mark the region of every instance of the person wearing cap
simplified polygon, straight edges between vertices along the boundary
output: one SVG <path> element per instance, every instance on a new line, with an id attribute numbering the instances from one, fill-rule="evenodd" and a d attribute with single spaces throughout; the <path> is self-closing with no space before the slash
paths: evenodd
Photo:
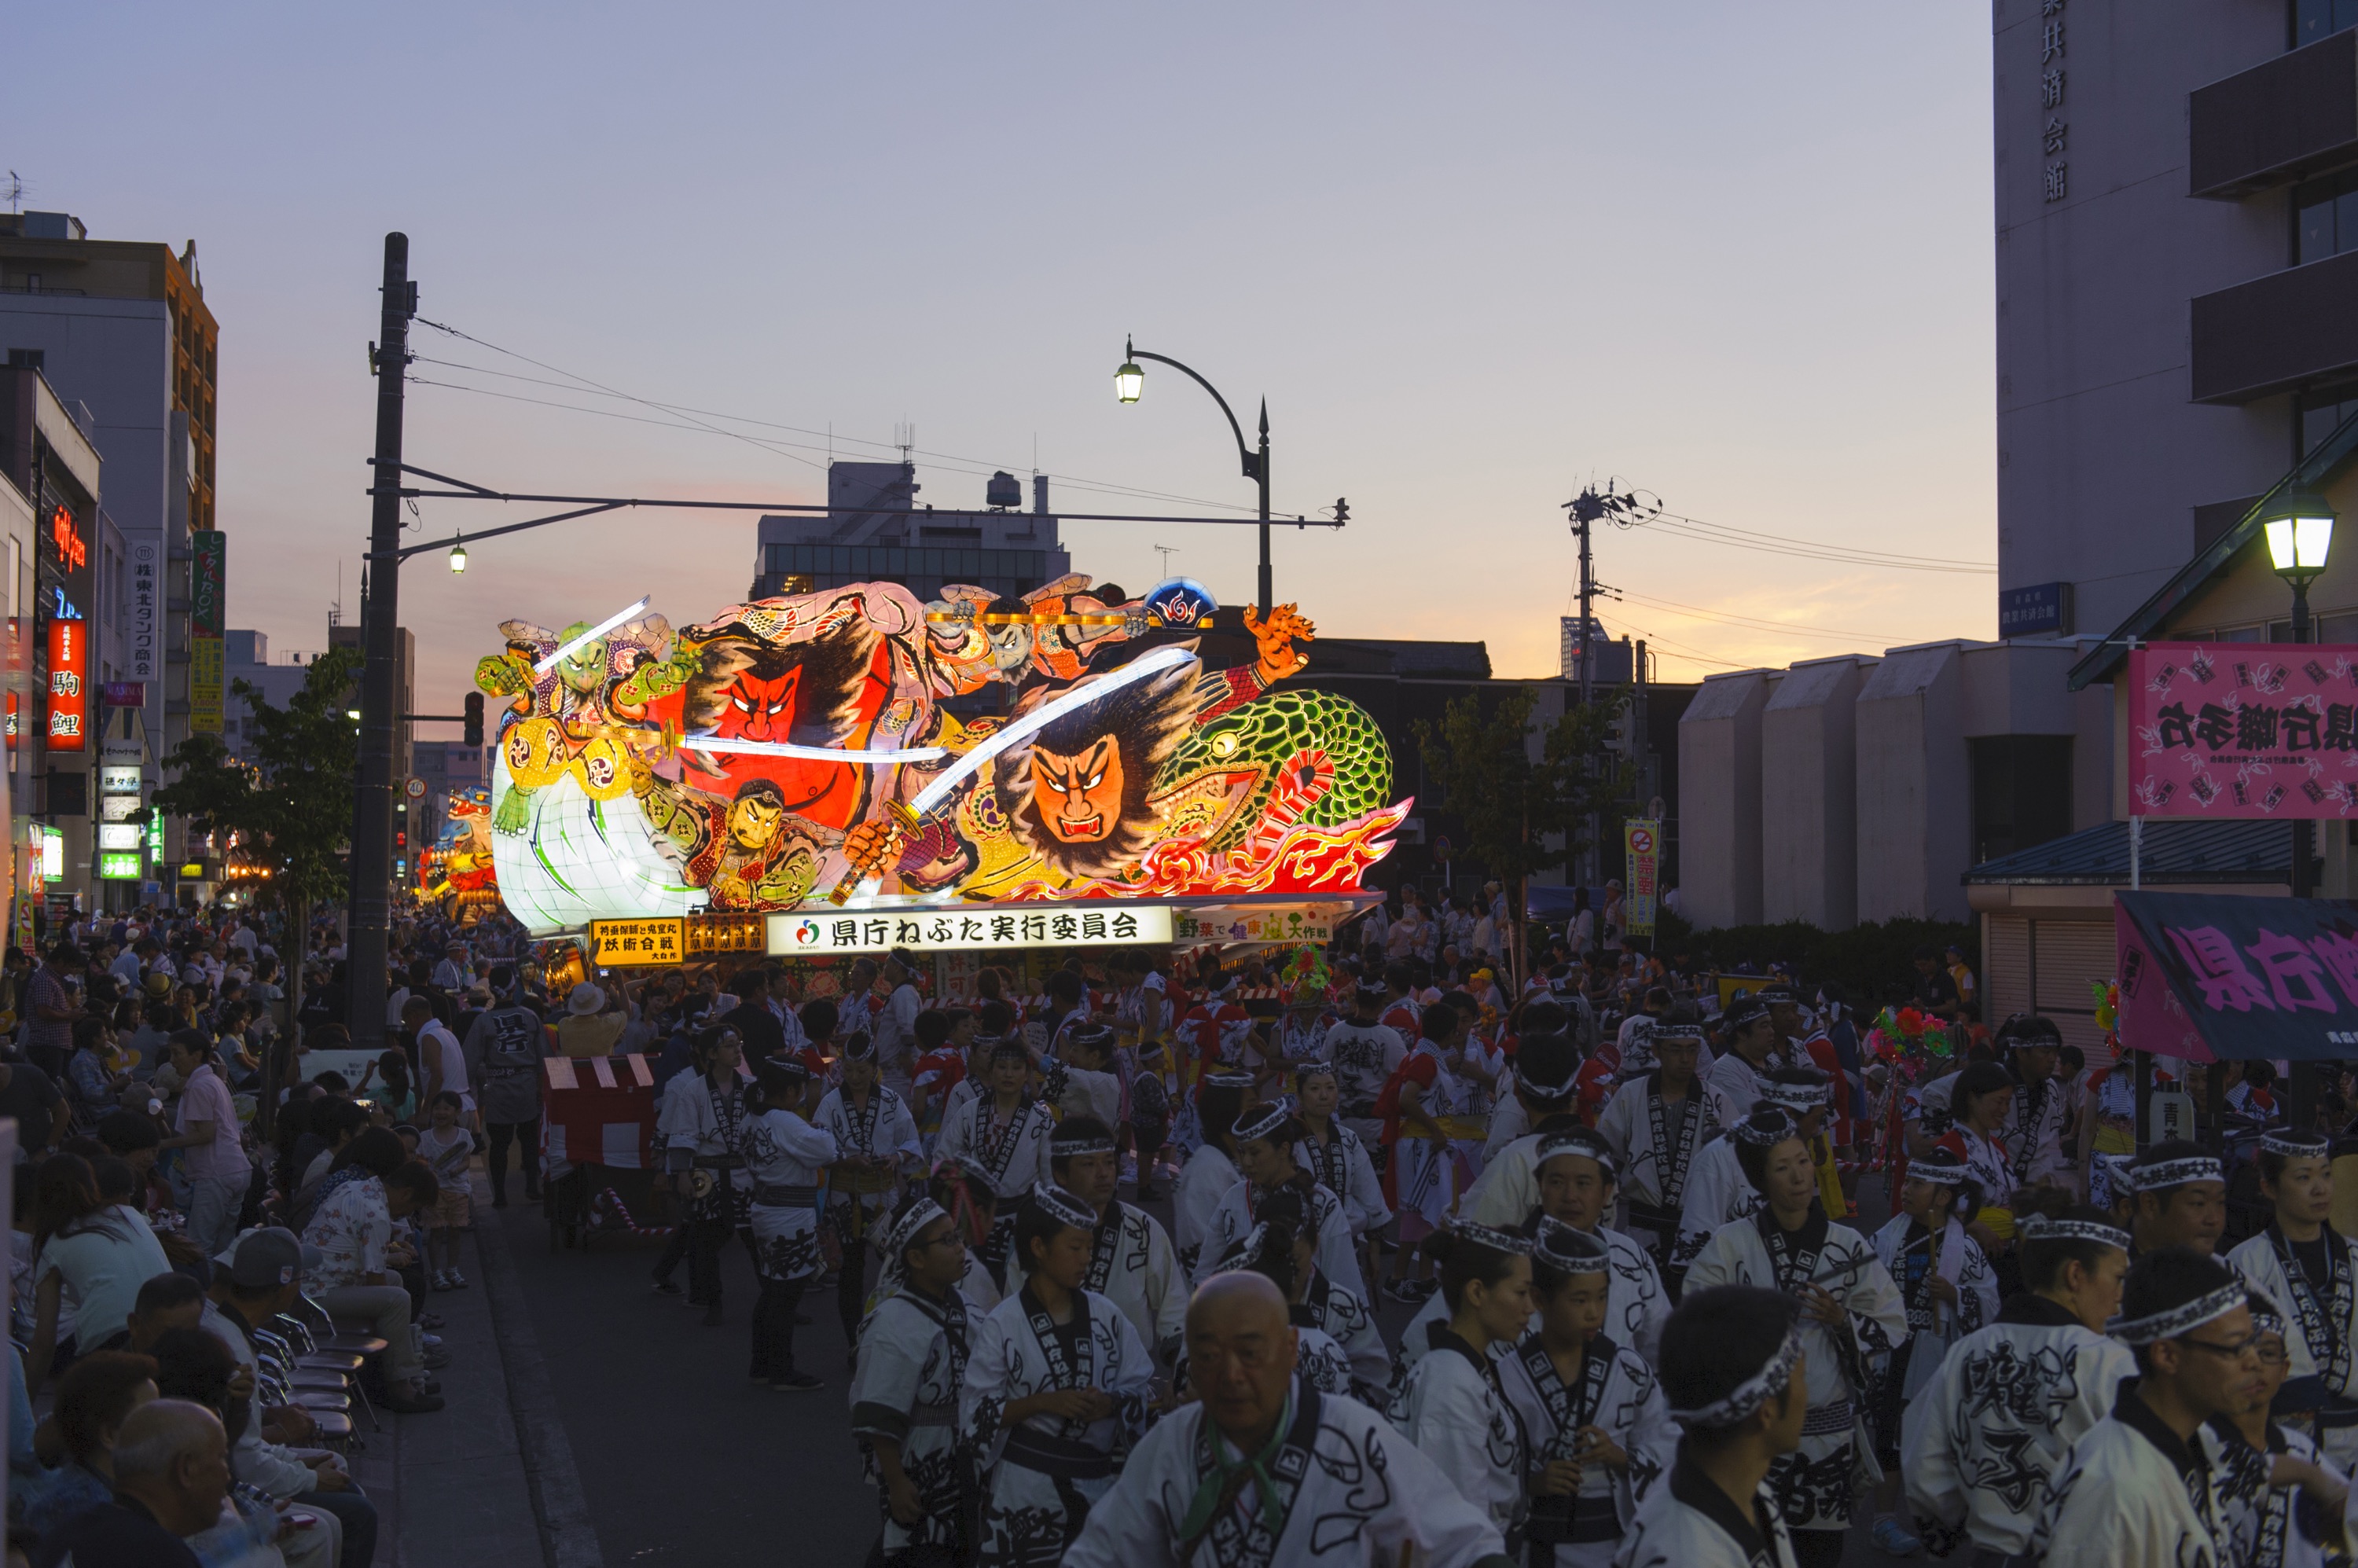
<path id="1" fill-rule="evenodd" d="M 1616 1090 L 1596 1127 L 1617 1157 L 1625 1227 L 1661 1267 L 1671 1263 L 1685 1193 L 1698 1153 L 1712 1143 L 1720 1130 L 1711 1102 L 1696 1077 L 1699 1058 L 1704 1045 L 1699 1030 L 1667 1026 L 1651 1031 L 1645 1043 L 1653 1065 Z"/>
<path id="2" fill-rule="evenodd" d="M 1760 1077 L 1778 1065 L 1776 1055 L 1778 1041 L 1768 1005 L 1756 996 L 1738 996 L 1721 1015 L 1722 1049 L 1714 1065 L 1710 1086 L 1714 1101 L 1714 1115 L 1723 1126 L 1733 1126 L 1749 1115 L 1760 1098 Z"/>
<path id="3" fill-rule="evenodd" d="M 1496 1361 L 1501 1391 L 1520 1422 L 1529 1444 L 1527 1563 L 1541 1568 L 1607 1568 L 1644 1492 L 1671 1463 L 1678 1438 L 1652 1368 L 1636 1351 L 1606 1331 L 1611 1254 L 1600 1238 L 1544 1218 L 1534 1232 L 1531 1292 L 1538 1325 Z"/>
<path id="4" fill-rule="evenodd" d="M 1114 1487 L 1091 1507 L 1087 1526 L 1063 1560 L 1064 1568 L 1206 1568 L 1213 1563 L 1262 1563 L 1296 1568 L 1345 1568 L 1412 1562 L 1420 1568 L 1513 1568 L 1499 1533 L 1428 1458 L 1379 1413 L 1356 1400 L 1322 1394 L 1300 1374 L 1299 1339 L 1282 1291 L 1260 1272 L 1238 1271 L 1217 1275 L 1197 1291 L 1187 1310 L 1185 1338 L 1194 1398 L 1162 1417 L 1130 1454 Z"/>
<path id="5" fill-rule="evenodd" d="M 867 1264 L 871 1234 L 886 1224 L 897 1202 L 903 1173 L 918 1167 L 924 1155 L 914 1119 L 903 1098 L 879 1083 L 872 1042 L 865 1033 L 855 1033 L 843 1043 L 839 1061 L 841 1082 L 820 1099 L 813 1123 L 833 1139 L 838 1153 L 827 1173 L 827 1217 L 841 1247 L 838 1314 L 848 1345 L 853 1344 L 867 1294 Z"/>
<path id="6" fill-rule="evenodd" d="M 1681 1434 L 1670 1471 L 1644 1493 L 1615 1562 L 1622 1568 L 1794 1568 L 1798 1558 L 1770 1474 L 1789 1460 L 1802 1441 L 1812 1357 L 1804 1349 L 1797 1303 L 1779 1292 L 1740 1286 L 1723 1286 L 1690 1293 L 1666 1326 L 1660 1368 L 1663 1396 Z"/>
<path id="7" fill-rule="evenodd" d="M 1994 1563 L 2019 1558 L 2028 1549 L 2040 1500 L 2072 1444 L 2111 1411 L 2117 1388 L 2137 1371 L 2129 1349 L 2104 1333 L 2119 1308 L 2130 1238 L 2101 1211 L 2079 1206 L 2026 1216 L 2017 1253 L 2024 1289 L 2001 1303 L 1996 1320 L 1959 1339 L 1908 1401 L 1900 1430 L 1900 1468 L 1914 1530 L 1936 1554 L 1968 1546 Z"/>
<path id="8" fill-rule="evenodd" d="M 1097 1213 L 1075 1196 L 1044 1182 L 1019 1205 L 1014 1243 L 1026 1271 L 1023 1284 L 987 1315 L 976 1341 L 959 1400 L 962 1432 L 984 1475 L 976 1562 L 1005 1568 L 1056 1563 L 1079 1534 L 1090 1507 L 1110 1490 L 1120 1468 L 1117 1457 L 1145 1431 L 1154 1363 L 1136 1330 L 1116 1303 L 1087 1286 Z"/>
<path id="9" fill-rule="evenodd" d="M 2227 1530 L 2214 1491 L 2218 1482 L 2211 1446 L 2201 1440 L 2201 1429 L 2212 1417 L 2232 1417 L 2255 1400 L 2263 1381 L 2261 1350 L 2244 1281 L 2222 1261 L 2182 1247 L 2166 1247 L 2138 1256 L 2123 1284 L 2121 1314 L 2109 1331 L 2135 1354 L 2137 1375 L 2119 1384 L 2110 1413 L 2078 1437 L 2044 1496 L 2028 1550 L 2036 1561 L 2057 1564 L 2106 1564 L 2108 1568 L 2169 1568 L 2226 1563 Z"/>
<path id="10" fill-rule="evenodd" d="M 1365 1296 L 1366 1291 L 1342 1199 L 1301 1165 L 1294 1153 L 1303 1131 L 1288 1103 L 1282 1100 L 1247 1108 L 1233 1125 L 1233 1152 L 1239 1177 L 1223 1195 L 1211 1217 L 1193 1277 L 1198 1284 L 1216 1270 L 1224 1253 L 1251 1229 L 1258 1203 L 1271 1189 L 1291 1184 L 1302 1193 L 1308 1220 L 1317 1232 L 1317 1265 L 1328 1279 Z"/>
<path id="11" fill-rule="evenodd" d="M 2128 1167 L 2125 1176 L 2134 1192 L 2131 1229 L 2136 1242 L 2131 1257 L 2163 1247 L 2181 1246 L 2209 1256 L 2215 1252 L 2226 1223 L 2226 1187 L 2221 1161 L 2196 1143 L 2184 1140 L 2172 1140 L 2149 1146 L 2143 1157 Z"/>
<path id="12" fill-rule="evenodd" d="M 1002 1274 L 1011 1245 L 1019 1199 L 1049 1178 L 1049 1136 L 1055 1123 L 1047 1107 L 1025 1093 L 1032 1058 L 1021 1039 L 1001 1039 L 991 1047 L 985 1095 L 965 1101 L 947 1113 L 937 1150 L 939 1159 L 972 1159 L 988 1173 L 1000 1201 L 996 1224 L 980 1251 L 984 1264 L 994 1275 Z"/>
<path id="13" fill-rule="evenodd" d="M 752 1318 L 751 1379 L 779 1391 L 811 1391 L 825 1386 L 821 1379 L 796 1368 L 793 1336 L 802 1295 L 822 1263 L 817 1216 L 821 1172 L 844 1155 L 827 1122 L 809 1117 L 813 1079 L 799 1060 L 773 1058 L 756 1064 L 753 1080 L 741 1090 L 743 1172 L 751 1185 L 747 1221 L 760 1292 Z M 864 1252 L 846 1244 L 843 1273 L 855 1291 L 865 1292 Z M 719 1309 L 718 1280 L 714 1280 L 708 1324 Z M 857 1314 L 847 1327 L 847 1342 L 856 1346 Z"/>
<path id="14" fill-rule="evenodd" d="M 1395 1424 L 1514 1547 L 1527 1506 L 1525 1485 L 1531 1455 L 1525 1433 L 1503 1391 L 1490 1352 L 1493 1344 L 1513 1345 L 1524 1336 L 1531 1317 L 1531 1241 L 1524 1235 L 1467 1222 L 1433 1235 L 1423 1249 L 1438 1265 L 1443 1314 L 1411 1330 L 1426 1337 L 1425 1353 L 1411 1367 L 1390 1411 Z"/>
<path id="15" fill-rule="evenodd" d="M 2288 1368 L 2274 1413 L 2278 1420 L 2308 1429 L 2331 1460 L 2346 1475 L 2358 1464 L 2358 1249 L 2330 1224 L 2333 1194 L 2332 1143 L 2321 1133 L 2275 1130 L 2263 1136 L 2256 1158 L 2263 1193 L 2274 1207 L 2268 1227 L 2234 1248 L 2226 1259 L 2246 1281 L 2282 1309 Z"/>
<path id="16" fill-rule="evenodd" d="M 1771 1478 L 1801 1564 L 1838 1563 L 1853 1511 L 1852 1473 L 1862 1466 L 1873 1474 L 1873 1456 L 1859 1443 L 1872 1366 L 1907 1338 L 1909 1331 L 1902 1297 L 1873 1249 L 1852 1227 L 1831 1220 L 1820 1200 L 1819 1173 L 1805 1136 L 1790 1114 L 1772 1103 L 1730 1132 L 1744 1175 L 1761 1197 L 1760 1211 L 1716 1229 L 1688 1269 L 1688 1291 L 1734 1283 L 1778 1291 L 1801 1303 L 1801 1337 L 1807 1353 L 1809 1413 L 1799 1451 L 1777 1464 Z"/>

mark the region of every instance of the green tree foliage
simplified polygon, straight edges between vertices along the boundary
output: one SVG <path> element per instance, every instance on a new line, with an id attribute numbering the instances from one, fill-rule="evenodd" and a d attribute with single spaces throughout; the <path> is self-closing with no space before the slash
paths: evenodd
<path id="1" fill-rule="evenodd" d="M 1846 931 L 1828 932 L 1801 920 L 1696 931 L 1674 913 L 1661 911 L 1653 950 L 1667 955 L 1687 950 L 1702 964 L 1725 973 L 1747 961 L 1762 969 L 1774 961 L 1793 965 L 1805 983 L 1830 979 L 1843 987 L 1855 1011 L 1869 1016 L 1882 1005 L 1910 995 L 1917 976 L 1912 965 L 1913 954 L 1924 946 L 1944 952 L 1951 944 L 1964 949 L 1967 965 L 1981 974 L 1978 924 L 1898 918 L 1884 922 L 1865 922 Z"/>
<path id="2" fill-rule="evenodd" d="M 1487 872 L 1508 885 L 1520 952 L 1525 883 L 1534 873 L 1572 863 L 1589 844 L 1592 830 L 1604 844 L 1615 841 L 1625 816 L 1632 771 L 1627 761 L 1605 749 L 1615 720 L 1629 701 L 1626 688 L 1601 694 L 1590 704 L 1571 703 L 1563 716 L 1544 728 L 1532 719 L 1536 693 L 1521 687 L 1488 699 L 1475 692 L 1448 702 L 1438 725 L 1418 720 L 1414 730 L 1427 776 L 1439 785 L 1437 806 L 1462 825 L 1468 852 Z"/>

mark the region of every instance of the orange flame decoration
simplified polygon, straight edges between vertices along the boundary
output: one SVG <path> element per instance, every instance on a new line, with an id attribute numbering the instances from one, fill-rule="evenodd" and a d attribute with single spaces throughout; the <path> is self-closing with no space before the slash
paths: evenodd
<path id="1" fill-rule="evenodd" d="M 1120 880 L 1094 880 L 1060 887 L 1042 881 L 1027 881 L 1001 895 L 1008 900 L 1087 897 L 1201 896 L 1219 894 L 1357 892 L 1362 874 L 1391 850 L 1390 837 L 1413 806 L 1412 797 L 1370 813 L 1340 828 L 1295 825 L 1265 851 L 1252 839 L 1229 851 L 1211 852 L 1194 840 L 1158 843 L 1147 851 L 1132 876 Z"/>

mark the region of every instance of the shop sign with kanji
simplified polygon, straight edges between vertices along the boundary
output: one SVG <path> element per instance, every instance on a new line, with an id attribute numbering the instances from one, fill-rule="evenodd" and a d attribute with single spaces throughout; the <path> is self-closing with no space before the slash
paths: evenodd
<path id="1" fill-rule="evenodd" d="M 768 950 L 773 956 L 885 952 L 897 948 L 921 951 L 1014 949 L 1035 946 L 1112 946 L 1168 945 L 1173 939 L 1172 910 L 1164 905 L 1129 906 L 1109 901 L 1093 901 L 1087 904 L 1064 907 L 1032 905 L 921 913 L 815 914 L 774 914 L 768 915 Z"/>
<path id="2" fill-rule="evenodd" d="M 2309 1060 L 2358 1057 L 2358 902 L 2236 895 L 2125 892 L 2115 894 L 2120 1037 L 2125 1047 L 2192 1060 Z"/>
<path id="3" fill-rule="evenodd" d="M 2315 818 L 2348 816 L 2358 810 L 2358 645 L 2157 643 L 2132 651 L 2128 661 L 2129 806 L 2132 816 L 2191 818 Z"/>

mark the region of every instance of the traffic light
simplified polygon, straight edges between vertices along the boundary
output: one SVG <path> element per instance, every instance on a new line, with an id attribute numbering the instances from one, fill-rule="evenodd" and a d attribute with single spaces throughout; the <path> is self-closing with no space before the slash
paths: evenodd
<path id="1" fill-rule="evenodd" d="M 464 702 L 464 744 L 472 747 L 481 746 L 484 737 L 484 695 L 480 691 L 471 691 L 466 695 Z"/>

